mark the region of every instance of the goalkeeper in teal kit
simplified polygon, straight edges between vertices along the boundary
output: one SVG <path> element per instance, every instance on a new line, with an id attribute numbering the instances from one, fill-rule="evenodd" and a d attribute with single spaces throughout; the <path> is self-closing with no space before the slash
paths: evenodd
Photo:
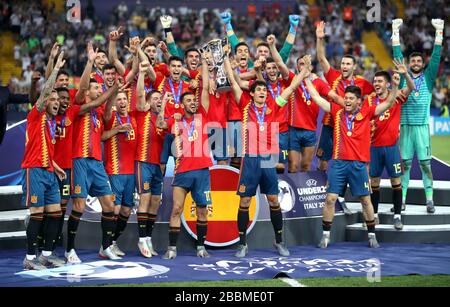
<path id="1" fill-rule="evenodd" d="M 416 88 L 410 94 L 406 103 L 402 105 L 401 111 L 400 132 L 400 148 L 404 173 L 401 178 L 402 186 L 402 209 L 403 211 L 409 182 L 411 166 L 415 152 L 419 161 L 426 198 L 426 208 L 428 213 L 434 213 L 435 211 L 433 200 L 433 181 L 430 160 L 431 162 L 431 144 L 429 128 L 430 106 L 434 82 L 437 75 L 440 59 L 443 37 L 444 21 L 440 19 L 432 19 L 431 23 L 436 30 L 435 44 L 427 67 L 425 69 L 425 63 L 423 55 L 417 52 L 410 54 L 408 59 L 410 71 Z M 395 59 L 403 60 L 400 44 L 399 29 L 402 23 L 402 19 L 395 19 L 392 23 L 392 36 L 393 54 Z M 406 83 L 402 80 L 401 86 Z"/>

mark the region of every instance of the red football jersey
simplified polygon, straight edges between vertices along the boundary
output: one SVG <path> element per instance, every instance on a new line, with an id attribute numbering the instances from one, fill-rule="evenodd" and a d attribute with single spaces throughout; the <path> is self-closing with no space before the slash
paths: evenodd
<path id="1" fill-rule="evenodd" d="M 401 110 L 401 106 L 406 100 L 400 95 L 395 101 L 392 107 L 383 113 L 376 117 L 373 121 L 373 128 L 374 130 L 371 141 L 371 145 L 376 147 L 385 146 L 391 146 L 396 144 L 398 140 L 399 136 L 399 131 Z M 379 105 L 377 104 L 382 103 L 387 99 L 382 99 L 378 97 L 374 92 L 365 99 L 364 105 L 372 106 L 373 105 Z"/>
<path id="2" fill-rule="evenodd" d="M 370 139 L 371 127 L 370 122 L 374 116 L 376 107 L 375 105 L 367 108 L 361 108 L 357 114 L 346 114 L 343 108 L 335 104 L 331 104 L 331 114 L 334 124 L 334 133 L 333 154 L 332 159 L 341 160 L 348 160 L 366 162 L 370 162 Z M 352 125 L 349 130 L 347 125 Z"/>
<path id="3" fill-rule="evenodd" d="M 192 117 L 188 119 L 184 117 L 179 121 L 175 121 L 173 118 L 168 120 L 168 130 L 175 135 L 176 157 L 174 174 L 206 168 L 208 168 L 213 165 L 210 154 L 208 139 L 207 128 L 208 121 L 207 114 L 203 106 L 199 106 L 199 111 Z"/>
<path id="4" fill-rule="evenodd" d="M 160 73 L 163 77 L 169 77 L 170 75 L 169 68 L 168 70 L 168 65 L 164 63 L 156 63 L 153 67 L 154 70 L 156 74 Z"/>
<path id="5" fill-rule="evenodd" d="M 273 83 L 267 80 L 266 81 L 268 86 L 267 95 L 267 99 L 270 100 L 270 104 L 276 104 L 275 100 L 290 84 L 292 80 L 295 75 L 291 71 L 287 80 L 279 78 L 277 82 Z M 280 108 L 277 114 L 277 118 L 276 120 L 279 124 L 279 132 L 281 133 L 286 132 L 290 129 L 288 128 L 289 110 L 287 104 Z M 252 80 L 248 82 L 250 87 L 255 80 Z M 290 101 L 293 95 L 289 99 Z"/>
<path id="6" fill-rule="evenodd" d="M 54 170 L 52 162 L 54 157 L 54 146 L 52 143 L 51 131 L 53 130 L 56 135 L 56 119 L 47 119 L 46 111 L 38 112 L 35 104 L 27 117 L 27 122 L 25 146 L 25 151 L 21 167 L 24 168 L 43 168 L 52 173 Z"/>
<path id="7" fill-rule="evenodd" d="M 372 84 L 361 76 L 359 75 L 355 75 L 352 80 L 342 80 L 342 73 L 336 70 L 331 66 L 329 70 L 324 76 L 333 91 L 334 90 L 339 96 L 344 97 L 345 95 L 345 88 L 350 85 L 358 86 L 361 90 L 362 94 L 362 98 L 363 98 L 373 92 L 374 88 Z M 322 122 L 324 125 L 328 125 L 332 126 L 333 122 L 331 121 L 330 114 L 326 113 L 323 118 Z"/>
<path id="8" fill-rule="evenodd" d="M 265 105 L 262 107 L 256 107 L 252 99 L 242 95 L 240 100 L 240 104 L 242 115 L 242 142 L 243 154 L 250 154 L 254 155 L 263 154 L 279 154 L 279 144 L 278 139 L 279 131 L 278 114 L 280 108 L 273 100 L 267 99 Z M 258 122 L 258 118 L 255 109 L 255 107 L 260 117 L 264 116 L 264 122 L 261 129 L 261 127 Z"/>
<path id="9" fill-rule="evenodd" d="M 137 145 L 136 133 L 137 129 L 137 124 L 134 112 L 128 113 L 128 116 L 119 116 L 118 112 L 114 112 L 112 117 L 105 125 L 105 130 L 110 130 L 117 126 L 127 123 L 131 123 L 132 130 L 127 133 L 119 133 L 108 139 L 104 142 L 105 166 L 106 173 L 109 175 L 123 175 L 134 174 L 134 161 Z"/>
<path id="10" fill-rule="evenodd" d="M 181 95 L 186 92 L 190 92 L 189 83 L 186 82 L 180 79 L 180 82 L 172 82 L 170 78 L 165 77 L 159 85 L 158 89 L 162 94 L 163 97 L 166 92 L 172 92 L 173 94 L 173 98 L 167 102 L 165 109 L 164 116 L 166 118 L 174 117 L 172 116 L 176 113 L 185 114 L 181 106 Z M 175 97 L 178 97 L 179 101 L 177 103 Z M 172 91 L 171 82 L 174 90 Z"/>
<path id="11" fill-rule="evenodd" d="M 97 160 L 102 161 L 101 139 L 101 135 L 104 128 L 102 119 L 104 111 L 104 106 L 100 106 L 81 116 L 78 116 L 75 121 L 74 132 L 72 156 L 74 158 L 93 158 Z"/>
<path id="12" fill-rule="evenodd" d="M 97 82 L 101 85 L 103 92 L 106 92 L 106 85 L 104 83 L 103 75 L 102 71 L 95 67 L 93 68 L 94 72 L 91 73 L 90 78 L 97 80 Z"/>
<path id="13" fill-rule="evenodd" d="M 75 103 L 75 96 L 78 91 L 78 89 L 74 88 L 68 88 L 69 95 L 70 101 L 70 103 L 71 105 Z"/>
<path id="14" fill-rule="evenodd" d="M 229 99 L 227 120 L 230 121 L 234 121 L 241 120 L 241 110 L 238 104 L 235 99 L 233 92 L 234 91 L 230 91 L 229 93 L 228 91 Z M 240 74 L 244 73 L 248 71 L 249 70 L 245 69 L 235 68 L 239 75 Z"/>
<path id="15" fill-rule="evenodd" d="M 134 160 L 144 162 L 155 164 L 160 164 L 160 156 L 162 151 L 166 130 L 162 129 L 156 127 L 157 114 L 153 114 L 151 111 L 143 112 L 136 111 L 135 115 L 137 124 L 137 145 L 136 154 Z"/>
<path id="16" fill-rule="evenodd" d="M 61 168 L 66 169 L 72 169 L 72 151 L 73 135 L 73 131 L 77 117 L 80 111 L 81 105 L 71 105 L 66 111 L 65 115 L 57 115 L 56 118 L 57 125 L 55 151 L 54 160 Z"/>
<path id="17" fill-rule="evenodd" d="M 319 114 L 320 108 L 313 100 L 310 96 L 309 92 L 306 85 L 304 80 L 301 85 L 294 91 L 294 99 L 291 99 L 289 105 L 289 112 L 290 116 L 289 121 L 290 125 L 294 127 L 314 131 L 317 129 L 317 118 Z M 319 94 L 323 97 L 327 97 L 331 89 L 326 82 L 319 78 L 317 78 L 312 81 L 312 83 Z"/>
<path id="18" fill-rule="evenodd" d="M 227 118 L 226 113 L 228 101 L 229 96 L 227 92 L 223 92 L 221 93 L 216 93 L 216 95 L 209 95 L 209 100 L 210 106 L 209 104 L 208 119 L 208 127 L 222 128 L 226 128 L 227 124 Z"/>

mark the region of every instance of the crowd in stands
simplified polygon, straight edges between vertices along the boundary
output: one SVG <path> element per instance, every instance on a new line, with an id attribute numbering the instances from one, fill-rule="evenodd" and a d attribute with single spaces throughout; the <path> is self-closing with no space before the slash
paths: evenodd
<path id="1" fill-rule="evenodd" d="M 221 10 L 212 8 L 212 2 L 200 10 L 181 7 L 168 9 L 149 7 L 142 0 L 132 4 L 124 1 L 112 9 L 109 20 L 101 20 L 96 13 L 93 1 L 88 1 L 88 5 L 82 9 L 82 23 L 69 23 L 66 19 L 66 12 L 56 13 L 54 5 L 44 6 L 42 1 L 21 1 L 3 1 L 0 5 L 0 23 L 4 29 L 8 27 L 17 34 L 17 43 L 14 48 L 14 58 L 22 69 L 22 76 L 10 79 L 10 84 L 14 92 L 27 92 L 31 82 L 31 75 L 34 70 L 44 70 L 51 46 L 56 41 L 62 45 L 67 59 L 64 67 L 75 76 L 80 76 L 84 67 L 86 43 L 90 40 L 101 49 L 108 50 L 108 33 L 120 25 L 125 27 L 124 42 L 136 35 L 143 37 L 151 33 L 162 40 L 164 36 L 159 17 L 164 14 L 173 15 L 172 31 L 178 45 L 182 48 L 201 45 L 214 38 L 226 36 L 219 16 Z M 326 55 L 332 65 L 339 68 L 339 61 L 343 54 L 350 53 L 356 57 L 360 65 L 360 72 L 366 79 L 371 80 L 375 72 L 380 69 L 378 64 L 371 53 L 362 42 L 362 34 L 365 29 L 371 29 L 377 31 L 383 39 L 390 53 L 390 21 L 396 17 L 396 7 L 392 1 L 383 1 L 380 22 L 369 23 L 366 18 L 366 14 L 369 9 L 365 1 L 357 1 L 317 0 L 315 6 L 309 6 L 306 1 L 297 0 L 297 4 L 286 9 L 276 2 L 256 7 L 249 5 L 247 11 L 238 11 L 230 8 L 233 18 L 232 24 L 239 38 L 246 41 L 254 52 L 257 44 L 269 34 L 276 33 L 280 47 L 289 30 L 288 14 L 297 14 L 301 16 L 300 26 L 288 65 L 293 70 L 296 57 L 306 53 L 315 55 L 315 22 L 321 19 L 326 21 L 327 46 Z M 405 0 L 405 22 L 401 34 L 403 51 L 406 55 L 413 51 L 423 51 L 429 58 L 433 45 L 433 28 L 429 23 L 430 15 L 434 18 L 444 18 L 450 15 L 450 7 L 445 5 L 445 0 L 424 1 L 420 0 Z M 450 31 L 450 24 L 447 22 L 444 35 L 443 59 L 436 84 L 432 105 L 439 107 L 449 101 L 450 73 L 449 55 Z M 118 54 L 123 59 L 127 59 L 127 52 L 119 43 Z"/>

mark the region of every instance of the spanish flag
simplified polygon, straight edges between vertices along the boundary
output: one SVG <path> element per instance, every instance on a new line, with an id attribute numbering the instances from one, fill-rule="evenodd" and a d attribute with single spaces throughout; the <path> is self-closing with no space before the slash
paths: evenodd
<path id="1" fill-rule="evenodd" d="M 238 170 L 227 166 L 215 166 L 210 169 L 211 185 L 211 195 L 212 205 L 207 206 L 208 216 L 208 227 L 206 239 L 206 244 L 212 246 L 226 246 L 231 245 L 237 242 L 239 238 L 237 223 L 237 217 L 240 199 L 236 193 L 239 180 L 239 175 Z M 196 239 L 196 223 L 197 219 L 196 210 L 196 206 L 189 192 L 185 201 L 182 219 L 184 225 L 192 236 Z M 249 227 L 256 221 L 257 205 L 256 196 L 252 198 L 249 213 Z"/>

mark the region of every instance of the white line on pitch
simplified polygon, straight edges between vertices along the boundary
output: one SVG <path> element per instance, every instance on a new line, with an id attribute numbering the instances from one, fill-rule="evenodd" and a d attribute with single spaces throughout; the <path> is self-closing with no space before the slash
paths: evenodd
<path id="1" fill-rule="evenodd" d="M 292 287 L 305 287 L 307 286 L 303 284 L 298 282 L 297 280 L 291 278 L 283 277 L 282 278 L 278 278 L 282 281 L 288 284 Z"/>

